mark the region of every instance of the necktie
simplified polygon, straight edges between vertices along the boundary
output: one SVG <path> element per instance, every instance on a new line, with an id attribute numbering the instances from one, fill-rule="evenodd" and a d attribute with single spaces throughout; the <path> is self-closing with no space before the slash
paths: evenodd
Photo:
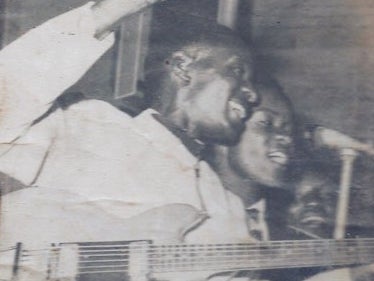
<path id="1" fill-rule="evenodd" d="M 246 209 L 247 217 L 247 225 L 249 233 L 253 238 L 259 241 L 268 241 L 269 239 L 269 232 L 265 217 L 266 209 L 266 201 L 263 199 L 256 203 Z"/>

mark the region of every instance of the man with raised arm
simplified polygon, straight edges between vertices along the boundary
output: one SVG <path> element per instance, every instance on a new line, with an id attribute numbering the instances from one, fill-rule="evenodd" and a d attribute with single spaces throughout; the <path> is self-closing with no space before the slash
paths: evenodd
<path id="1" fill-rule="evenodd" d="M 204 160 L 204 150 L 212 144 L 230 145 L 236 143 L 243 131 L 245 120 L 250 116 L 252 104 L 258 102 L 251 86 L 251 55 L 244 44 L 228 30 L 222 27 L 212 27 L 209 34 L 198 31 L 193 41 L 178 42 L 153 61 L 153 90 L 157 97 L 156 107 L 145 111 L 134 119 L 103 101 L 84 100 L 65 108 L 44 114 L 59 95 L 78 80 L 102 54 L 113 45 L 112 33 L 102 39 L 102 28 L 96 25 L 115 8 L 114 22 L 118 19 L 117 6 L 88 4 L 51 20 L 25 34 L 0 52 L 1 101 L 0 136 L 0 171 L 24 184 L 27 188 L 2 196 L 1 246 L 8 246 L 21 241 L 25 248 L 42 248 L 53 242 L 108 241 L 150 239 L 169 243 L 182 241 L 203 243 L 251 241 L 247 231 L 244 205 L 237 195 L 224 189 L 216 175 Z M 133 8 L 133 1 L 118 1 L 124 15 Z"/>

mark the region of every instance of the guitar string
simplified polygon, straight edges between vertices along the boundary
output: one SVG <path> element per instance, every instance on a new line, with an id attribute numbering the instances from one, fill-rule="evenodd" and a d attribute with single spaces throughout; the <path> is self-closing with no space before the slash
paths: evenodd
<path id="1" fill-rule="evenodd" d="M 179 246 L 183 247 L 184 246 L 209 246 L 213 247 L 228 246 L 247 246 L 261 244 L 298 244 L 321 243 L 343 243 L 347 242 L 368 241 L 373 241 L 374 243 L 374 238 L 352 238 L 348 239 L 344 239 L 340 240 L 332 239 L 319 239 L 297 240 L 261 241 L 254 243 L 228 243 L 206 244 L 166 244 L 162 245 L 154 244 L 146 244 L 154 247 L 158 247 Z M 87 242 L 94 245 L 80 245 L 85 243 L 76 242 L 60 243 L 56 246 L 52 247 L 53 248 L 61 246 L 70 245 L 76 245 L 81 248 L 89 248 L 106 247 L 110 247 L 121 246 L 128 247 L 130 244 L 134 247 L 143 247 L 145 244 L 139 245 L 133 245 L 138 242 L 130 242 L 118 244 L 120 242 L 114 242 L 117 244 L 113 244 L 107 243 L 109 244 L 97 245 L 103 242 Z M 148 242 L 145 239 L 144 242 Z M 39 250 L 44 250 L 42 249 L 36 249 Z"/>
<path id="2" fill-rule="evenodd" d="M 189 260 L 166 260 L 158 261 L 160 260 L 147 261 L 147 264 L 151 266 L 163 265 L 165 264 L 172 263 L 176 265 L 191 264 L 196 263 L 200 263 L 201 259 L 195 261 Z M 353 257 L 357 262 L 357 255 L 346 255 L 339 257 L 340 256 L 329 257 L 331 260 L 333 257 L 333 261 L 340 262 L 351 260 Z M 254 262 L 266 260 L 269 260 L 263 256 L 259 258 L 258 257 L 254 258 L 253 256 L 241 256 L 241 259 L 234 259 L 237 261 L 241 260 L 246 261 Z M 229 261 L 236 257 L 230 256 L 224 256 L 222 257 L 211 257 L 203 259 L 204 261 L 211 262 L 219 262 L 217 261 L 225 262 L 228 257 L 231 259 Z M 289 255 L 287 256 L 279 257 L 276 259 L 283 261 L 290 259 L 299 259 L 302 257 L 306 259 L 305 255 L 299 256 L 301 255 Z M 314 259 L 321 259 L 313 255 L 306 258 Z M 110 261 L 113 264 L 108 264 L 108 266 L 114 265 L 113 263 L 117 263 L 121 261 L 119 260 L 115 261 Z M 369 254 L 364 257 L 366 258 L 373 258 L 373 255 Z M 79 264 L 85 264 L 83 261 Z M 364 254 L 360 257 L 363 258 Z M 103 264 L 105 261 L 101 261 Z M 121 262 L 126 262 L 125 260 Z M 56 265 L 60 263 L 55 263 Z"/>
<path id="3" fill-rule="evenodd" d="M 370 238 L 366 239 L 357 239 L 335 240 L 304 240 L 274 241 L 264 242 L 245 244 L 201 244 L 177 244 L 157 245 L 151 244 L 139 246 L 131 246 L 131 250 L 138 248 L 142 249 L 146 247 L 151 250 L 175 248 L 182 249 L 188 248 L 191 249 L 197 248 L 218 250 L 224 248 L 229 249 L 231 246 L 233 249 L 240 248 L 245 248 L 245 249 L 253 247 L 255 248 L 262 247 L 273 247 L 277 246 L 281 247 L 294 246 L 314 247 L 319 244 L 322 246 L 327 246 L 331 247 L 337 245 L 349 246 L 349 243 L 353 243 L 352 247 L 353 246 L 360 244 L 374 243 L 374 239 Z M 48 248 L 31 250 L 23 250 L 28 252 L 47 251 L 51 251 L 61 249 L 65 249 L 69 246 L 62 245 Z M 87 248 L 90 250 L 84 250 L 87 251 L 93 251 L 97 252 L 110 250 L 111 249 L 100 250 L 90 249 L 88 248 L 94 248 L 98 246 L 77 246 L 77 249 L 83 249 Z M 107 248 L 112 247 L 118 249 L 129 249 L 129 245 L 124 245 L 118 246 L 118 248 L 116 244 L 114 246 L 110 245 L 101 246 Z"/>
<path id="4" fill-rule="evenodd" d="M 176 272 L 205 271 L 210 271 L 243 270 L 261 270 L 265 269 L 288 268 L 292 268 L 311 267 L 326 266 L 330 266 L 331 264 L 312 263 L 307 265 L 303 264 L 298 264 L 293 262 L 289 264 L 269 265 L 261 266 L 237 265 L 229 267 L 215 266 L 193 267 L 192 266 L 188 267 L 178 268 L 179 267 L 173 268 L 169 267 L 161 270 L 147 270 L 155 274 L 172 272 Z M 119 271 L 125 273 L 130 272 L 124 268 L 101 268 L 103 269 L 95 268 L 93 270 L 87 269 L 83 269 L 76 273 L 78 275 L 90 273 L 95 273 L 99 270 L 106 270 L 106 272 L 110 272 Z M 344 266 L 345 265 L 351 265 L 346 263 L 338 263 L 334 265 Z"/>
<path id="5" fill-rule="evenodd" d="M 0 253 L 5 252 L 11 251 L 16 249 L 16 247 L 8 247 L 10 248 L 2 249 L 1 248 Z"/>
<path id="6" fill-rule="evenodd" d="M 299 267 L 299 264 L 298 266 L 295 266 L 295 262 L 293 261 L 298 257 L 292 257 L 292 260 L 288 259 L 288 261 L 282 260 L 281 263 L 283 266 L 281 267 L 289 267 L 293 266 L 295 267 Z M 350 262 L 350 260 L 349 260 L 343 259 L 345 260 L 338 261 L 337 260 L 335 264 L 341 264 L 341 263 L 345 264 L 345 262 Z M 177 264 L 165 264 L 167 265 L 162 264 L 162 266 L 169 266 L 167 267 L 173 266 L 175 267 L 179 265 Z M 84 271 L 85 267 L 80 267 L 79 270 L 80 270 L 79 274 L 84 274 Z M 269 262 L 268 258 L 267 260 L 266 258 L 265 260 L 261 261 L 263 263 Z M 215 263 L 218 261 L 213 260 L 208 262 Z M 111 266 L 109 267 L 107 267 L 107 269 L 112 268 L 112 269 L 116 267 Z M 274 264 L 271 268 L 274 268 L 278 265 Z M 305 263 L 301 263 L 300 266 L 305 266 Z M 315 263 L 317 265 L 321 265 L 321 262 Z M 286 262 L 293 262 L 290 264 L 286 264 Z M 121 268 L 127 267 L 123 265 L 122 264 Z M 113 272 L 113 270 L 109 270 L 111 271 L 105 271 L 108 272 Z M 90 269 L 95 269 L 94 267 L 90 267 Z M 316 259 L 311 259 L 311 261 L 314 261 Z M 87 273 L 94 273 L 91 271 Z M 199 263 L 201 267 L 201 262 L 199 262 Z M 146 264 L 149 266 L 150 266 L 150 264 Z M 236 263 L 238 262 L 232 261 Z M 208 261 L 206 261 L 207 264 Z M 330 265 L 330 264 L 331 263 L 327 264 Z"/>
<path id="7" fill-rule="evenodd" d="M 223 253 L 215 253 L 208 255 L 202 255 L 205 253 L 200 253 L 194 256 L 190 253 L 172 253 L 174 252 L 159 254 L 154 254 L 154 256 L 147 252 L 143 253 L 150 262 L 164 260 L 168 258 L 189 260 L 187 259 L 218 258 L 222 259 L 226 257 L 231 258 L 243 258 L 248 256 L 253 259 L 264 256 L 273 258 L 276 256 L 285 257 L 292 256 L 301 257 L 306 256 L 304 248 L 290 251 L 275 251 L 272 249 L 258 249 L 260 250 L 238 251 L 226 251 Z M 328 251 L 328 249 L 313 252 L 313 253 L 308 254 L 312 256 L 318 256 L 323 254 L 332 257 L 339 255 L 347 257 L 354 256 L 357 258 L 363 256 L 363 255 L 374 256 L 374 249 L 372 245 L 371 247 L 357 247 L 353 250 L 348 250 L 345 248 L 338 248 Z M 129 261 L 132 259 L 125 254 L 96 255 L 83 255 L 72 255 L 73 257 L 90 259 L 95 258 L 95 262 L 106 262 L 103 258 L 116 256 L 121 257 L 127 257 L 122 260 L 125 261 Z M 60 253 L 53 253 L 47 256 L 45 255 L 30 255 L 22 256 L 21 261 L 26 262 L 35 257 L 46 257 L 49 259 L 60 257 Z M 84 260 L 80 260 L 80 262 L 84 262 Z"/>
<path id="8" fill-rule="evenodd" d="M 341 245 L 343 246 L 327 247 L 298 247 L 290 248 L 286 247 L 282 248 L 260 247 L 256 247 L 235 249 L 231 248 L 216 250 L 208 250 L 196 249 L 182 250 L 176 249 L 158 250 L 154 250 L 142 249 L 129 251 L 127 250 L 119 250 L 117 249 L 104 252 L 102 251 L 87 252 L 76 250 L 80 253 L 75 256 L 105 256 L 116 255 L 121 254 L 122 255 L 138 253 L 146 253 L 150 255 L 168 255 L 173 254 L 177 255 L 196 254 L 206 254 L 210 255 L 224 253 L 228 252 L 235 253 L 258 251 L 262 252 L 267 250 L 272 251 L 290 251 L 288 252 L 303 250 L 313 250 L 314 252 L 330 250 L 337 250 L 341 251 L 345 250 L 350 251 L 363 248 L 371 247 L 374 245 L 354 245 L 349 246 Z M 46 254 L 51 254 L 59 255 L 63 250 L 54 251 L 48 251 L 33 253 L 23 253 L 24 256 L 43 256 Z"/>
<path id="9" fill-rule="evenodd" d="M 242 257 L 240 259 L 230 256 L 231 257 L 208 258 L 196 260 L 192 261 L 192 260 L 181 260 L 147 261 L 143 263 L 153 267 L 162 266 L 166 264 L 172 264 L 176 266 L 180 265 L 181 266 L 188 264 L 188 265 L 195 264 L 199 264 L 203 262 L 211 263 L 212 262 L 221 262 L 225 263 L 232 262 L 243 262 L 247 261 L 252 263 L 265 262 L 270 260 L 265 257 L 257 257 L 255 260 L 252 256 Z M 356 255 L 347 256 L 349 255 L 342 257 L 337 256 L 333 257 L 325 258 L 328 264 L 342 262 L 352 262 L 356 261 L 358 263 L 373 262 L 373 255 L 363 255 L 359 260 Z M 271 262 L 278 261 L 284 262 L 288 260 L 301 260 L 305 261 L 316 260 L 321 261 L 321 257 L 313 256 L 297 256 L 292 256 L 280 257 L 271 259 Z M 99 266 L 101 264 L 109 267 L 116 266 L 120 263 L 125 265 L 132 264 L 125 261 L 119 260 L 115 261 L 106 261 L 98 262 Z M 97 263 L 93 264 L 88 264 L 83 262 L 77 267 L 87 267 L 89 266 L 93 267 L 97 265 Z M 61 263 L 49 263 L 50 266 L 57 265 L 61 265 Z M 362 262 L 362 259 L 366 259 L 366 261 Z"/>
<path id="10" fill-rule="evenodd" d="M 370 247 L 374 245 L 374 241 L 369 243 L 349 244 L 323 245 L 323 244 L 318 247 L 315 245 L 298 245 L 291 248 L 282 246 L 277 248 L 273 247 L 267 247 L 259 245 L 255 246 L 239 247 L 227 247 L 218 249 L 206 248 L 201 248 L 189 247 L 183 248 L 175 247 L 157 248 L 159 249 L 151 248 L 146 248 L 128 249 L 128 247 L 121 249 L 92 250 L 92 251 L 76 249 L 73 250 L 79 251 L 79 256 L 95 255 L 100 256 L 100 253 L 109 252 L 115 252 L 125 254 L 141 252 L 146 252 L 149 254 L 160 254 L 158 255 L 175 253 L 176 254 L 184 254 L 203 253 L 208 252 L 212 253 L 217 252 L 217 253 L 229 251 L 232 252 L 260 251 L 269 250 L 285 250 L 293 251 L 300 250 L 306 250 L 311 249 L 315 251 L 327 249 L 334 249 L 338 250 L 354 248 L 354 249 Z M 36 256 L 46 254 L 53 254 L 60 255 L 60 250 L 67 249 L 63 247 L 57 250 L 53 248 L 49 250 L 44 250 L 32 251 L 24 250 L 23 255 L 32 256 Z M 24 254 L 29 252 L 34 253 L 36 252 L 36 254 Z M 106 254 L 109 255 L 114 255 L 112 254 Z"/>
<path id="11" fill-rule="evenodd" d="M 342 243 L 357 242 L 374 242 L 374 238 L 360 238 L 358 239 L 354 238 L 349 239 L 339 240 L 332 239 L 316 240 L 317 239 L 303 240 L 291 240 L 269 241 L 262 241 L 254 243 L 232 243 L 210 244 L 168 244 L 164 245 L 150 244 L 145 244 L 155 248 L 159 248 L 172 246 L 187 247 L 185 246 L 208 247 L 225 247 L 232 246 L 236 247 L 241 246 L 249 246 L 262 244 L 266 245 L 271 244 L 269 245 L 298 244 L 310 244 L 310 243 L 314 244 L 319 243 L 326 244 L 328 243 L 333 244 L 337 243 L 338 244 Z M 120 246 L 127 247 L 130 245 L 135 248 L 138 247 L 140 248 L 145 246 L 143 245 L 133 245 L 131 243 L 127 244 L 118 244 L 96 245 L 83 245 L 85 246 L 78 245 L 79 248 L 85 248 L 108 247 L 114 247 L 118 245 Z M 78 243 L 66 243 L 67 245 L 72 244 L 80 244 Z"/>

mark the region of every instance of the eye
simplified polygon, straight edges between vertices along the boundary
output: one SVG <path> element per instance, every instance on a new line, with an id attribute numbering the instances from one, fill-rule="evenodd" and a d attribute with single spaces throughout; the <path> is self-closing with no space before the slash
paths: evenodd
<path id="1" fill-rule="evenodd" d="M 231 71 L 236 75 L 234 76 L 242 77 L 244 75 L 244 71 L 245 72 L 243 67 L 239 65 L 235 65 L 237 66 L 233 66 L 231 69 Z"/>
<path id="2" fill-rule="evenodd" d="M 293 133 L 292 127 L 291 126 L 287 126 L 283 128 L 283 133 L 290 135 Z"/>
<path id="3" fill-rule="evenodd" d="M 259 126 L 264 127 L 266 128 L 271 126 L 272 124 L 273 123 L 269 120 L 258 120 L 257 123 Z"/>

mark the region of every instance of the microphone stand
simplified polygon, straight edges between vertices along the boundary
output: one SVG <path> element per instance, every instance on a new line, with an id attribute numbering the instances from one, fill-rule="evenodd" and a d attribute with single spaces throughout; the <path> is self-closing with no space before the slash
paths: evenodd
<path id="1" fill-rule="evenodd" d="M 342 163 L 340 182 L 340 187 L 338 200 L 337 204 L 335 225 L 334 236 L 335 239 L 345 239 L 345 234 L 346 226 L 349 204 L 349 193 L 352 179 L 353 167 L 354 162 L 358 155 L 357 151 L 351 148 L 344 148 L 340 150 L 340 156 Z"/>

